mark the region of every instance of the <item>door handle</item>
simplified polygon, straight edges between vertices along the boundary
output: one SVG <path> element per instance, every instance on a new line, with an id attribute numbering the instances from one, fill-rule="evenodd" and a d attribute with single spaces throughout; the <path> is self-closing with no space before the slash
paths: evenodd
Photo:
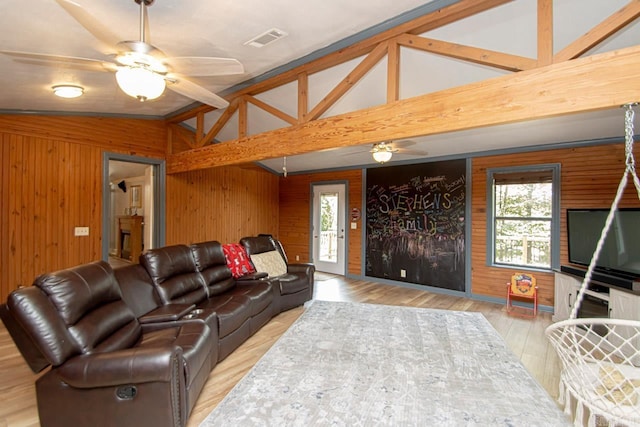
<path id="1" fill-rule="evenodd" d="M 337 237 L 340 239 L 344 239 L 344 235 L 340 236 Z"/>

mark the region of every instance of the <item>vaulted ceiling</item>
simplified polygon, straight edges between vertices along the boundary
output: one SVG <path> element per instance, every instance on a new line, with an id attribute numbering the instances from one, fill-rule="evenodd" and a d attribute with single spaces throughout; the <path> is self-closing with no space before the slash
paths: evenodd
<path id="1" fill-rule="evenodd" d="M 338 116 L 388 103 L 391 89 L 397 101 L 492 79 L 566 59 L 565 52 L 576 53 L 576 44 L 587 47 L 575 57 L 584 57 L 639 44 L 638 0 L 557 0 L 540 4 L 553 4 L 550 23 L 546 28 L 538 18 L 541 9 L 537 0 L 499 1 L 429 1 L 398 0 L 301 2 L 286 0 L 267 2 L 253 0 L 241 2 L 221 1 L 214 2 L 158 0 L 148 9 L 152 43 L 170 55 L 234 57 L 244 65 L 246 73 L 238 76 L 194 78 L 195 82 L 232 100 L 246 96 L 226 110 L 198 109 L 193 101 L 168 90 L 160 99 L 141 103 L 118 90 L 112 73 L 80 70 L 61 64 L 53 67 L 0 55 L 0 109 L 8 112 L 39 111 L 179 118 L 178 122 L 200 133 L 200 138 L 218 126 L 206 143 L 230 141 L 303 123 L 302 115 L 318 113 L 314 120 Z M 407 151 L 394 153 L 392 162 L 622 136 L 622 112 L 612 108 L 550 118 L 412 138 L 399 142 Z M 0 50 L 24 51 L 107 60 L 93 36 L 52 0 L 33 2 L 6 0 L 2 8 Z M 349 47 L 421 16 L 437 14 L 450 5 L 475 3 L 477 12 L 461 18 L 410 29 L 419 39 L 393 37 L 394 53 L 387 48 L 374 58 L 371 53 L 376 45 L 348 58 Z M 368 144 L 286 157 L 288 172 L 373 165 Z M 138 10 L 134 1 L 74 0 L 97 17 L 116 34 L 128 40 L 137 38 Z M 53 97 L 50 87 L 65 82 L 85 86 L 84 97 L 68 100 Z M 272 27 L 288 33 L 286 37 L 258 49 L 242 44 Z M 306 77 L 280 81 L 272 87 L 259 88 L 276 75 L 304 70 Z M 281 173 L 284 157 L 261 158 L 261 165 Z M 321 63 L 326 54 L 339 60 L 313 68 L 304 65 Z M 304 110 L 301 114 L 301 84 L 305 84 Z M 195 111 L 199 114 L 175 115 L 176 111 Z M 551 43 L 546 51 L 540 45 Z"/>

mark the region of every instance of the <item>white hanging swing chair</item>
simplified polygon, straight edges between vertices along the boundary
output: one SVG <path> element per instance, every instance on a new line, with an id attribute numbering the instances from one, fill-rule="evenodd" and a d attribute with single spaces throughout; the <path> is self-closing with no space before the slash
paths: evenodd
<path id="1" fill-rule="evenodd" d="M 600 426 L 640 426 L 640 321 L 603 318 L 576 318 L 582 299 L 590 281 L 595 264 L 615 215 L 621 197 L 631 174 L 640 200 L 640 181 L 636 173 L 633 152 L 633 138 L 634 104 L 625 104 L 625 143 L 626 167 L 597 245 L 579 291 L 569 319 L 550 325 L 545 331 L 563 364 L 560 379 L 560 403 L 565 405 L 565 413 L 570 415 L 575 405 L 574 426 L 582 426 L 586 423 L 589 427 Z"/>

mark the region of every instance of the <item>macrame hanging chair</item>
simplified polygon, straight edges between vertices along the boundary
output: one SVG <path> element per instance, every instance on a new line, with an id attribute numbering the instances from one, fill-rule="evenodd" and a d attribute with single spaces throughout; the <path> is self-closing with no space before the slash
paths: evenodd
<path id="1" fill-rule="evenodd" d="M 588 425 L 590 427 L 601 426 L 640 426 L 640 321 L 608 318 L 576 318 L 586 290 L 591 279 L 592 273 L 630 176 L 633 180 L 640 200 L 640 181 L 636 173 L 633 152 L 633 136 L 634 108 L 638 103 L 624 105 L 625 111 L 625 160 L 626 167 L 600 237 L 571 312 L 569 319 L 552 324 L 546 330 L 546 335 L 555 349 L 562 363 L 559 390 L 559 400 L 568 415 L 573 413 L 574 426 Z"/>

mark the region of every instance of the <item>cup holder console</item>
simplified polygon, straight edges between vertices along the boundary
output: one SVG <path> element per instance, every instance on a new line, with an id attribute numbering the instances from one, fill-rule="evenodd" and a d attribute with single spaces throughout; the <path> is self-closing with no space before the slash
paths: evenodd
<path id="1" fill-rule="evenodd" d="M 204 312 L 204 310 L 202 309 L 193 309 L 187 314 L 182 318 L 185 319 L 191 319 L 195 318 L 200 314 Z"/>

